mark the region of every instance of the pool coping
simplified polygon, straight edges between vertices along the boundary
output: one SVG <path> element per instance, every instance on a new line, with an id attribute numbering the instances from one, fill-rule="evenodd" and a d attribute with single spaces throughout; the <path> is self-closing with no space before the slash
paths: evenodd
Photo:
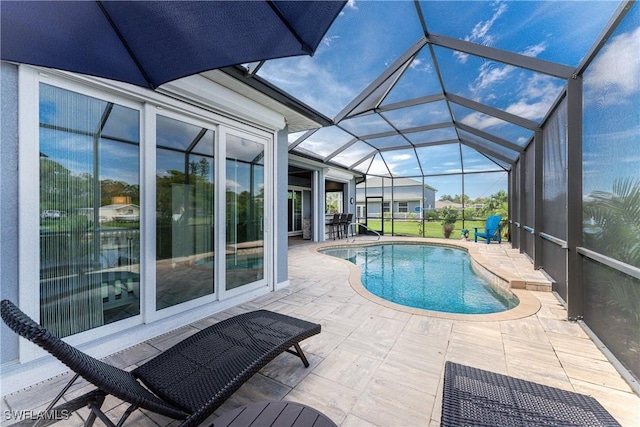
<path id="1" fill-rule="evenodd" d="M 311 252 L 342 263 L 349 267 L 349 275 L 348 279 L 351 286 L 358 294 L 370 301 L 385 307 L 412 314 L 443 319 L 471 321 L 501 321 L 521 319 L 535 314 L 541 309 L 541 303 L 536 297 L 532 295 L 530 290 L 516 288 L 520 282 L 519 278 L 504 277 L 504 272 L 497 273 L 477 251 L 471 250 L 468 245 L 454 241 L 443 241 L 443 239 L 397 238 L 385 238 L 377 241 L 348 243 L 344 242 L 327 241 L 317 244 L 310 248 Z M 357 247 L 394 244 L 426 244 L 457 248 L 465 251 L 470 255 L 474 269 L 487 280 L 491 280 L 486 273 L 507 284 L 506 289 L 518 298 L 519 304 L 513 308 L 499 313 L 479 314 L 470 314 L 450 313 L 409 307 L 388 301 L 373 294 L 364 287 L 360 279 L 361 275 L 360 269 L 354 264 L 349 261 L 323 254 L 321 250 L 332 248 Z M 481 267 L 482 271 L 478 271 L 478 267 Z"/>

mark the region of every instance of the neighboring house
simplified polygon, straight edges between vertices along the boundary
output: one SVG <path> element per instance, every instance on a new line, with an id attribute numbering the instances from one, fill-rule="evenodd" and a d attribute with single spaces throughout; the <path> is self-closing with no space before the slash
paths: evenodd
<path id="1" fill-rule="evenodd" d="M 99 208 L 101 222 L 102 221 L 129 222 L 135 222 L 140 220 L 140 210 L 139 206 L 132 204 L 110 204 Z"/>
<path id="2" fill-rule="evenodd" d="M 109 204 L 111 205 L 106 205 L 99 208 L 99 222 L 138 222 L 140 219 L 140 207 L 133 204 Z M 81 208 L 76 211 L 80 215 L 86 216 L 90 221 L 93 217 L 93 208 Z"/>
<path id="3" fill-rule="evenodd" d="M 464 208 L 462 204 L 447 200 L 439 200 L 435 202 L 435 209 L 441 209 L 447 207 L 451 207 L 455 209 L 459 212 L 462 212 Z M 472 206 L 467 206 L 470 207 L 474 207 Z"/>
<path id="4" fill-rule="evenodd" d="M 391 179 L 376 177 L 371 177 L 357 186 L 356 197 L 356 211 L 358 217 L 377 217 L 384 213 L 403 214 L 419 214 L 423 211 L 436 209 L 435 194 L 437 190 L 429 185 L 415 179 L 405 178 L 393 178 L 393 193 L 391 189 Z"/>

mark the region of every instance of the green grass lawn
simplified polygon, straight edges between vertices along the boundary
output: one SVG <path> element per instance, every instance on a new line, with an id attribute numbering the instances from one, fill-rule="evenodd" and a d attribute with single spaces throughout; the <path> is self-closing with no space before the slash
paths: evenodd
<path id="1" fill-rule="evenodd" d="M 420 222 L 415 220 L 394 220 L 392 229 L 392 222 L 385 220 L 383 231 L 385 235 L 395 235 L 420 236 Z M 442 229 L 442 225 L 440 221 L 424 222 L 424 237 L 439 238 L 443 238 L 444 234 Z M 483 228 L 486 221 L 480 220 L 476 221 L 467 219 L 464 223 L 465 228 L 470 229 L 470 238 L 473 238 L 474 227 Z M 450 237 L 453 239 L 461 239 L 462 220 L 455 222 L 455 227 Z M 369 220 L 367 224 L 369 228 L 378 231 L 382 229 L 380 220 Z"/>

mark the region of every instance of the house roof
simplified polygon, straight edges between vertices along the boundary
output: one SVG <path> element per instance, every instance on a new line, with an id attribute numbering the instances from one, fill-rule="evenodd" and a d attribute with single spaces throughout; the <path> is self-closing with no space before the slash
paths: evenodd
<path id="1" fill-rule="evenodd" d="M 100 207 L 100 209 L 108 209 L 117 210 L 129 207 L 133 207 L 139 210 L 139 206 L 134 204 L 108 204 L 110 205 L 105 205 Z"/>
<path id="2" fill-rule="evenodd" d="M 393 187 L 402 187 L 421 186 L 422 184 L 421 180 L 412 179 L 410 178 L 397 178 L 393 180 Z M 366 184 L 367 188 L 378 188 L 383 186 L 383 177 L 371 176 L 366 179 Z M 437 191 L 437 189 L 429 185 L 425 181 L 424 187 L 428 189 L 433 191 Z M 384 187 L 391 186 L 391 182 L 389 181 L 384 183 Z"/>

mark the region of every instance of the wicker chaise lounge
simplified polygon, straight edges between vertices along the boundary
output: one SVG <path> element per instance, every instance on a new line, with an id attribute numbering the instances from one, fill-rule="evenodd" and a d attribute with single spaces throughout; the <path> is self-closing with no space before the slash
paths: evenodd
<path id="1" fill-rule="evenodd" d="M 476 426 L 497 427 L 528 427 L 551 426 L 559 427 L 582 426 L 621 427 L 619 423 L 592 397 L 508 376 L 447 361 L 445 367 L 441 423 L 442 427 Z"/>
<path id="2" fill-rule="evenodd" d="M 92 412 L 84 425 L 92 425 L 97 416 L 107 425 L 114 425 L 100 409 L 106 395 L 112 395 L 130 404 L 117 425 L 122 425 L 129 415 L 138 408 L 149 410 L 177 420 L 183 420 L 181 426 L 196 426 L 210 415 L 246 381 L 282 352 L 289 352 L 301 358 L 306 368 L 309 364 L 299 345 L 301 341 L 320 332 L 320 325 L 265 310 L 261 310 L 238 315 L 213 325 L 189 337 L 130 372 L 102 362 L 82 352 L 56 337 L 35 322 L 8 300 L 2 300 L 1 305 L 1 315 L 6 324 L 18 334 L 45 349 L 70 368 L 76 375 L 47 408 L 54 416 L 42 417 L 45 425 L 51 424 L 55 414 L 68 414 L 88 405 Z M 54 408 L 58 401 L 78 377 L 82 377 L 97 387 L 97 389 Z"/>

